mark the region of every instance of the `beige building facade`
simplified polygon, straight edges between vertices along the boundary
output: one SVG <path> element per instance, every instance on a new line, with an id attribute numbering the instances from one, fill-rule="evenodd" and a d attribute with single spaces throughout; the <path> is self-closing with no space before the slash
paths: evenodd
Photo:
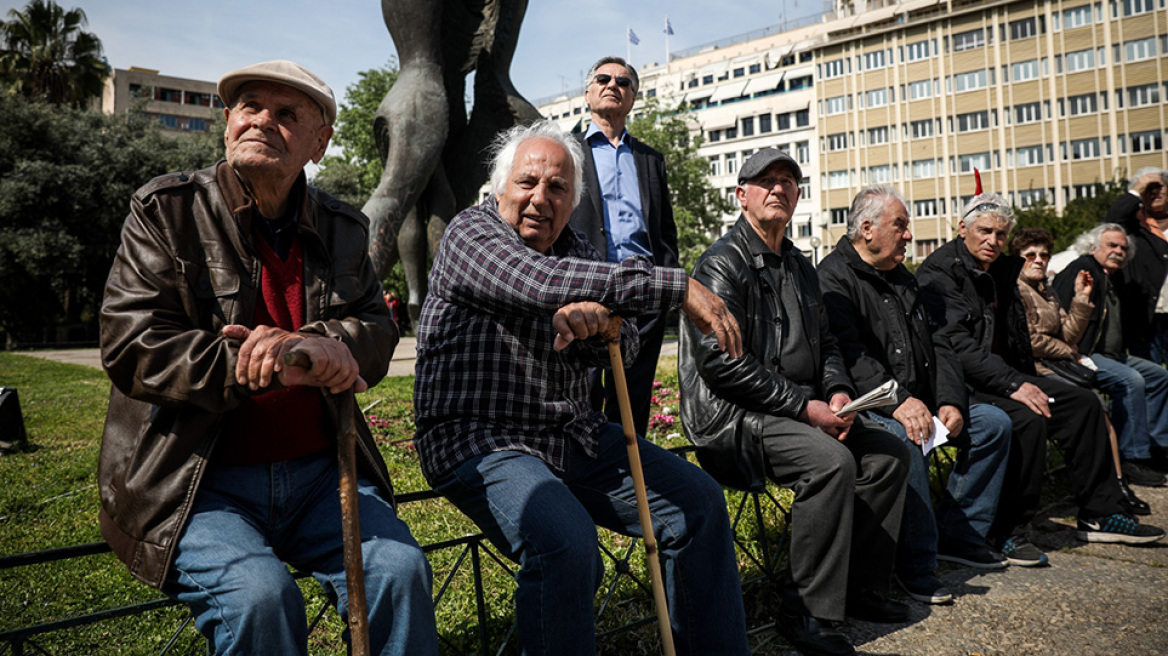
<path id="1" fill-rule="evenodd" d="M 162 75 L 156 70 L 133 67 L 129 69 L 115 69 L 106 80 L 101 101 L 101 110 L 106 113 L 126 113 L 138 103 L 142 103 L 142 111 L 158 122 L 165 132 L 177 135 L 205 133 L 210 127 L 214 117 L 222 113 L 223 105 L 216 92 L 216 83 Z"/>
<path id="2" fill-rule="evenodd" d="M 915 240 L 909 260 L 919 261 L 953 236 L 962 204 L 974 193 L 973 168 L 980 170 L 985 189 L 999 192 L 1023 209 L 1043 200 L 1060 212 L 1073 198 L 1096 193 L 1096 184 L 1125 177 L 1143 166 L 1168 167 L 1165 128 L 1168 124 L 1168 15 L 1164 0 L 908 0 L 903 2 L 840 0 L 831 14 L 808 24 L 770 28 L 675 54 L 667 64 L 642 67 L 642 97 L 656 96 L 668 106 L 689 102 L 695 134 L 704 137 L 699 153 L 709 161 L 711 185 L 731 195 L 738 166 L 758 148 L 772 146 L 789 150 L 803 164 L 805 189 L 788 233 L 800 248 L 817 257 L 827 253 L 844 232 L 850 200 L 861 187 L 878 181 L 894 184 L 910 199 Z M 569 129 L 586 129 L 588 118 L 581 91 L 536 103 L 542 112 Z"/>

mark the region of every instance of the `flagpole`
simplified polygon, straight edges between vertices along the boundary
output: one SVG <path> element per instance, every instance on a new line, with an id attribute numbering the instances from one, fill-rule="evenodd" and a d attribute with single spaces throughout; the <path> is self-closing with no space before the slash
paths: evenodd
<path id="1" fill-rule="evenodd" d="M 671 33 L 671 27 L 667 14 L 665 22 L 666 26 L 664 31 L 665 33 L 665 59 L 664 61 L 667 68 L 670 60 L 669 37 Z"/>
<path id="2" fill-rule="evenodd" d="M 626 29 L 626 61 L 632 66 L 631 55 L 631 25 L 628 25 Z"/>

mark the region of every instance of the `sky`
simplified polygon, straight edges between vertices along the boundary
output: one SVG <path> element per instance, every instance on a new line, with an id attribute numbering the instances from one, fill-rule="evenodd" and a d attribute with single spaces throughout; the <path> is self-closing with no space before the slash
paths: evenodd
<path id="1" fill-rule="evenodd" d="M 63 8 L 83 8 L 88 18 L 88 29 L 101 39 L 108 62 L 114 68 L 140 67 L 159 70 L 164 75 L 212 81 L 231 70 L 270 59 L 291 59 L 309 68 L 332 86 L 339 102 L 344 100 L 345 89 L 359 79 L 358 72 L 383 66 L 396 53 L 376 0 L 197 0 L 188 3 L 169 0 L 56 0 Z M 666 44 L 664 25 L 667 14 L 675 34 L 669 38 L 669 50 L 674 52 L 818 13 L 824 2 L 814 0 L 529 0 L 512 69 L 512 78 L 519 92 L 532 101 L 577 89 L 591 64 L 603 55 L 631 53 L 631 63 L 637 67 L 665 60 Z M 0 16 L 7 18 L 8 10 L 25 6 L 27 0 L 0 0 Z M 641 43 L 626 50 L 626 35 L 630 27 Z"/>

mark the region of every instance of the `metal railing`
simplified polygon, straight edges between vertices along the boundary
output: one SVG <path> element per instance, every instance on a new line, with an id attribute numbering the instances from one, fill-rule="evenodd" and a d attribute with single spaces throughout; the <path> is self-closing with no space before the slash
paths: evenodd
<path id="1" fill-rule="evenodd" d="M 769 488 L 759 493 L 727 492 L 734 511 L 731 524 L 735 543 L 745 560 L 758 569 L 758 573 L 742 583 L 747 586 L 765 582 L 778 583 L 782 575 L 782 558 L 787 542 L 789 519 L 788 504 Z M 434 605 L 437 610 L 455 587 L 455 579 L 469 571 L 474 589 L 475 614 L 474 653 L 483 656 L 504 651 L 516 636 L 515 621 L 494 646 L 488 627 L 488 605 L 483 573 L 485 564 L 494 563 L 513 581 L 516 575 L 513 563 L 497 553 L 480 533 L 421 546 L 425 554 L 448 550 L 459 550 L 449 571 L 435 581 Z M 50 634 L 181 605 L 170 597 L 153 600 L 71 616 L 7 630 L 0 632 L 0 655 L 52 654 L 36 639 Z M 618 553 L 601 544 L 601 549 L 610 566 L 598 596 L 595 618 L 598 626 L 612 608 L 618 590 L 623 583 L 631 584 L 651 605 L 651 590 L 646 573 L 640 575 L 629 562 L 639 551 L 639 540 L 633 539 Z M 104 541 L 0 557 L 0 571 L 111 553 Z M 596 639 L 602 641 L 655 622 L 650 604 L 648 615 L 616 627 L 599 631 Z M 186 614 L 158 653 L 163 656 L 171 652 L 192 623 L 191 615 Z M 433 491 L 423 491 L 397 495 L 398 505 L 439 498 Z M 308 629 L 311 634 L 334 603 L 327 598 L 315 612 Z M 439 639 L 447 654 L 467 656 L 466 652 L 440 631 Z M 682 457 L 693 447 L 680 447 L 670 450 Z M 295 578 L 305 578 L 309 573 L 294 573 Z"/>

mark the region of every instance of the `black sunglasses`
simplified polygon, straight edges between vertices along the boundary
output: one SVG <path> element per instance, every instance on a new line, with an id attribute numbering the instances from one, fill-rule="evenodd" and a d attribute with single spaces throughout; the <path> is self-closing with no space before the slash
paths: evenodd
<path id="1" fill-rule="evenodd" d="M 608 85 L 608 83 L 614 79 L 612 75 L 602 73 L 594 75 L 594 82 L 603 87 Z M 623 88 L 631 87 L 632 82 L 631 78 L 623 76 L 617 76 L 615 79 L 617 85 Z"/>

